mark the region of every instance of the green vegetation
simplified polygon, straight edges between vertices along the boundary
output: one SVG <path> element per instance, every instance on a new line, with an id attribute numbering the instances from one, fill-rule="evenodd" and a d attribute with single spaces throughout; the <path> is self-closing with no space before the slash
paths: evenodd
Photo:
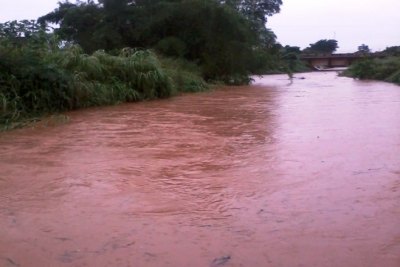
<path id="1" fill-rule="evenodd" d="M 344 75 L 360 79 L 366 79 L 381 80 L 398 84 L 400 85 L 400 56 L 393 56 L 388 58 L 378 59 L 372 59 L 368 58 L 357 62 L 351 65 L 349 69 L 344 72 Z"/>
<path id="2" fill-rule="evenodd" d="M 84 53 L 79 46 L 71 45 L 61 48 L 58 41 L 38 28 L 34 22 L 25 21 L 20 23 L 12 22 L 1 26 L 0 33 L 3 37 L 6 33 L 10 38 L 2 38 L 0 44 L 0 124 L 11 127 L 13 122 L 27 119 L 44 114 L 85 107 L 112 104 L 122 102 L 168 97 L 179 91 L 197 91 L 204 90 L 207 86 L 203 79 L 193 69 L 185 68 L 185 71 L 178 71 L 181 65 L 160 61 L 153 52 L 146 50 L 137 50 L 126 48 L 119 51 L 118 55 L 111 55 L 101 50 L 95 52 L 90 55 Z"/>
<path id="3" fill-rule="evenodd" d="M 298 54 L 276 43 L 276 35 L 266 27 L 267 17 L 279 12 L 282 0 L 98 0 L 87 0 L 74 3 L 68 1 L 60 2 L 58 8 L 34 21 L 7 22 L 0 25 L 0 124 L 10 128 L 15 122 L 71 109 L 133 101 L 168 97 L 180 92 L 195 92 L 205 90 L 210 82 L 223 82 L 229 84 L 249 83 L 251 74 L 261 74 L 270 72 L 291 73 L 304 67 L 300 62 Z M 54 31 L 49 31 L 48 26 L 58 24 Z"/>
<path id="4" fill-rule="evenodd" d="M 400 56 L 400 46 L 390 46 L 392 47 L 387 47 L 386 49 L 382 51 L 383 54 L 387 56 Z"/>
<path id="5" fill-rule="evenodd" d="M 363 54 L 367 54 L 371 52 L 371 51 L 368 45 L 364 44 L 360 44 L 362 45 L 358 46 L 358 52 Z"/>
<path id="6" fill-rule="evenodd" d="M 166 56 L 183 59 L 197 64 L 205 80 L 219 80 L 229 83 L 237 83 L 248 80 L 248 75 L 260 64 L 257 60 L 259 53 L 271 53 L 271 48 L 275 43 L 276 36 L 265 27 L 266 17 L 279 11 L 281 0 L 237 0 L 233 1 L 211 0 L 144 0 L 140 1 L 124 0 L 102 0 L 97 3 L 93 1 L 81 2 L 74 4 L 67 2 L 60 3 L 59 8 L 37 20 L 43 25 L 55 23 L 61 26 L 54 32 L 62 39 L 81 46 L 86 53 L 91 53 L 99 49 L 110 52 L 127 47 L 141 47 L 153 49 Z"/>
<path id="7" fill-rule="evenodd" d="M 400 46 L 391 46 L 393 47 L 388 47 L 384 50 L 374 54 L 383 57 L 381 58 L 373 58 L 366 56 L 365 59 L 360 60 L 351 65 L 343 74 L 345 76 L 352 77 L 360 79 L 366 79 L 381 80 L 393 83 L 400 85 Z"/>
<path id="8" fill-rule="evenodd" d="M 316 42 L 317 43 L 310 44 L 310 46 L 303 50 L 304 53 L 313 54 L 331 54 L 336 51 L 338 47 L 338 43 L 337 40 L 332 39 L 326 40 L 328 39 L 324 39 Z"/>
<path id="9" fill-rule="evenodd" d="M 303 72 L 309 72 L 311 69 L 307 66 L 305 62 L 300 59 L 302 52 L 300 48 L 295 46 L 288 46 L 290 45 L 283 46 L 279 44 L 275 44 L 271 50 L 274 52 L 270 53 L 258 53 L 259 65 L 251 73 L 262 75 L 263 74 L 288 74 L 290 78 L 294 73 Z"/>

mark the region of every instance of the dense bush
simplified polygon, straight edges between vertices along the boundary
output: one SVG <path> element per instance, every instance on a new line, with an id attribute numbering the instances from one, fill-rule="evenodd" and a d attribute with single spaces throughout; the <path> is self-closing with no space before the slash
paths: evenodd
<path id="1" fill-rule="evenodd" d="M 90 55 L 84 53 L 82 49 L 76 45 L 60 47 L 60 43 L 51 36 L 42 31 L 36 29 L 26 34 L 19 30 L 10 33 L 8 29 L 25 28 L 17 22 L 14 26 L 8 25 L 0 27 L 0 53 L 0 124 L 9 124 L 15 121 L 43 114 L 84 107 L 113 104 L 121 102 L 168 97 L 179 91 L 195 91 L 204 90 L 207 85 L 197 73 L 188 69 L 184 71 L 173 64 L 162 63 L 154 53 L 148 50 L 136 50 L 128 48 L 120 50 L 119 55 L 111 55 L 101 50 L 95 52 Z M 21 24 L 29 24 L 32 22 L 25 22 Z"/>
<path id="2" fill-rule="evenodd" d="M 382 59 L 369 59 L 371 58 L 361 60 L 351 65 L 349 69 L 344 73 L 344 75 L 360 79 L 369 79 L 382 80 L 394 83 L 400 84 L 400 57 L 390 57 Z"/>

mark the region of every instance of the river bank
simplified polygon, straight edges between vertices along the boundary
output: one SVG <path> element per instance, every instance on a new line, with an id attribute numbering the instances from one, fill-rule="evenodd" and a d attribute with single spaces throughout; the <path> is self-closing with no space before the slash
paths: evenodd
<path id="1" fill-rule="evenodd" d="M 291 84 L 286 75 L 275 75 L 258 78 L 252 86 L 227 87 L 198 94 L 187 94 L 168 99 L 66 112 L 70 123 L 34 129 L 25 129 L 0 133 L 0 265 L 41 266 L 181 266 L 308 266 L 397 267 L 400 261 L 400 231 L 399 227 L 400 175 L 398 151 L 400 144 L 400 91 L 398 86 L 381 82 L 355 80 L 326 72 L 301 74 L 306 79 L 294 79 Z"/>
<path id="2" fill-rule="evenodd" d="M 0 65 L 0 71 L 2 75 L 0 79 L 0 129 L 6 130 L 27 125 L 44 117 L 65 111 L 96 106 L 112 105 L 125 102 L 134 102 L 169 97 L 182 92 L 193 92 L 206 90 L 209 85 L 200 77 L 199 71 L 195 65 L 183 60 L 164 58 L 148 50 L 136 50 L 126 48 L 120 51 L 118 55 L 112 55 L 100 50 L 88 56 L 77 46 L 50 49 L 45 45 L 41 48 L 28 46 L 23 48 L 0 45 L 0 57 L 2 61 Z"/>

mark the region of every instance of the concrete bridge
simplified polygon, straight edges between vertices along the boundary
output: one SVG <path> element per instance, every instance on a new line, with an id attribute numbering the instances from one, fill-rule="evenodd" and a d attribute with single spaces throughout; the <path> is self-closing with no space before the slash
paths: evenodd
<path id="1" fill-rule="evenodd" d="M 343 67 L 347 67 L 357 60 L 365 57 L 366 56 L 360 53 L 344 53 L 342 54 L 316 54 L 304 55 L 300 56 L 300 59 L 306 62 L 313 67 L 318 69 L 319 68 L 328 68 Z"/>

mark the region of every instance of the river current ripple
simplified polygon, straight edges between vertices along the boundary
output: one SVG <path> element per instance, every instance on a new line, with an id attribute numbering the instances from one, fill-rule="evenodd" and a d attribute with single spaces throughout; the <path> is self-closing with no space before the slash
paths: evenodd
<path id="1" fill-rule="evenodd" d="M 60 125 L 22 129 L 0 134 L 0 266 L 274 266 L 363 266 L 399 267 L 400 261 L 400 87 L 382 82 L 361 81 L 340 77 L 334 72 L 296 74 L 292 84 L 283 74 L 256 78 L 252 86 L 222 88 L 203 93 L 183 95 L 169 99 L 68 112 L 70 122 Z"/>

